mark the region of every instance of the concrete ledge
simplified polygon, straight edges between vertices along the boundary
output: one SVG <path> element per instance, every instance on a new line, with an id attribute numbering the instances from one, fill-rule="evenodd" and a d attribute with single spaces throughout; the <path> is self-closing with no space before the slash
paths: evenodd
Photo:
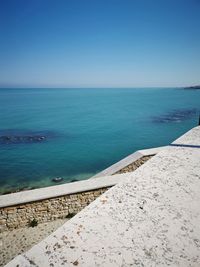
<path id="1" fill-rule="evenodd" d="M 155 155 L 160 152 L 164 150 L 164 149 L 168 147 L 166 146 L 162 146 L 160 147 L 152 148 L 140 150 L 137 151 L 141 154 L 143 155 L 141 156 L 146 156 Z"/>
<path id="2" fill-rule="evenodd" d="M 157 154 L 158 153 L 167 147 L 165 146 L 162 147 L 152 148 L 149 149 L 139 150 L 130 155 L 126 157 L 114 164 L 110 166 L 104 170 L 92 177 L 90 178 L 92 179 L 109 175 L 112 175 L 118 171 L 122 169 L 128 165 L 141 158 L 144 156 L 148 156 Z"/>
<path id="3" fill-rule="evenodd" d="M 6 195 L 0 195 L 0 208 L 6 207 L 38 201 L 57 197 L 65 195 L 73 194 L 81 192 L 89 191 L 93 190 L 112 186 L 116 184 L 123 179 L 124 174 L 118 174 L 113 176 L 111 175 L 133 162 L 145 156 L 149 155 L 153 155 L 164 149 L 166 147 L 159 147 L 155 148 L 140 150 L 132 154 L 118 162 L 89 179 L 81 181 L 52 186 L 36 189 L 24 191 L 19 192 Z M 95 179 L 100 177 L 102 179 Z"/>
<path id="4" fill-rule="evenodd" d="M 28 203 L 41 200 L 53 198 L 66 195 L 73 194 L 81 192 L 89 191 L 101 188 L 109 187 L 114 185 L 116 184 L 123 179 L 124 175 L 125 174 L 117 174 L 119 175 L 111 176 L 107 176 L 103 177 L 100 179 L 90 179 L 76 182 L 59 185 L 36 189 L 25 191 L 0 196 L 0 208 L 19 205 L 20 204 Z"/>
<path id="5" fill-rule="evenodd" d="M 172 144 L 180 144 L 184 145 L 199 146 L 200 144 L 200 126 L 196 127 L 186 133 L 174 141 Z"/>

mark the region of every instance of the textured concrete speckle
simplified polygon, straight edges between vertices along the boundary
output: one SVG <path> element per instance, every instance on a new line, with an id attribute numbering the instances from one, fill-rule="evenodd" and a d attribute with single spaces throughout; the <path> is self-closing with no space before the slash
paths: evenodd
<path id="1" fill-rule="evenodd" d="M 169 147 L 159 153 L 139 168 L 134 173 L 127 173 L 123 181 L 110 189 L 51 235 L 20 257 L 31 260 L 37 266 L 83 266 L 87 267 L 102 266 L 108 267 L 113 266 L 187 266 L 196 267 L 200 265 L 200 149 L 177 147 Z M 178 142 L 200 145 L 200 127 L 197 127 L 176 141 Z M 15 266 L 12 261 L 6 266 Z M 19 266 L 32 266 L 28 264 Z"/>

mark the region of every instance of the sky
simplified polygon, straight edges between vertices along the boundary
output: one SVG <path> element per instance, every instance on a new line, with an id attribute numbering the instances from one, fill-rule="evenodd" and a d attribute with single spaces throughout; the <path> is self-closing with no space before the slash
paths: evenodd
<path id="1" fill-rule="evenodd" d="M 0 0 L 0 87 L 149 87 L 164 87 L 200 84 L 200 0 Z"/>

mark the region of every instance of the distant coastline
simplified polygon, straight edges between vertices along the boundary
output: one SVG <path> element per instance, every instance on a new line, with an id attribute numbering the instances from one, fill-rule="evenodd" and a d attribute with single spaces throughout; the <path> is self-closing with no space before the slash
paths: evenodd
<path id="1" fill-rule="evenodd" d="M 184 89 L 191 89 L 196 90 L 200 89 L 200 85 L 194 85 L 196 86 L 192 86 L 184 87 Z"/>

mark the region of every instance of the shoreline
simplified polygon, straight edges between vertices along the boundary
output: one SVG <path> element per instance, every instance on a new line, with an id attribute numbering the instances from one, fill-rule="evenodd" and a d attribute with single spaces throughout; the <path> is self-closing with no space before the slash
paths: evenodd
<path id="1" fill-rule="evenodd" d="M 3 189 L 1 192 L 0 190 L 0 196 L 16 193 L 32 190 L 38 189 L 55 186 L 58 185 L 62 185 L 71 183 L 78 182 L 89 179 L 95 174 L 88 174 L 86 177 L 85 175 L 83 176 L 87 178 L 82 179 L 82 176 L 80 175 L 78 175 L 73 178 L 70 178 L 68 181 L 66 177 L 62 176 L 63 180 L 59 182 L 53 182 L 52 179 L 54 178 L 43 178 L 45 179 L 41 181 L 41 185 L 39 182 L 35 183 L 35 186 L 32 182 L 31 184 L 32 185 L 28 186 L 25 185 L 19 188 L 17 188 L 7 187 L 7 190 L 6 187 L 4 191 L 3 187 L 0 189 Z"/>
<path id="2" fill-rule="evenodd" d="M 124 167 L 118 171 L 113 174 L 112 175 L 125 173 L 130 172 L 135 170 L 145 163 L 147 161 L 153 157 L 155 155 L 152 155 L 148 156 L 144 156 L 128 165 Z M 6 191 L 2 193 L 0 193 L 0 195 L 5 195 L 15 193 L 22 192 L 24 191 L 38 189 L 39 187 L 22 187 L 24 188 L 14 190 L 16 189 Z M 78 182 L 81 180 L 79 180 L 73 179 L 68 182 L 56 183 L 56 182 L 51 186 L 65 184 L 69 183 Z M 45 187 L 40 187 L 42 188 L 44 188 Z M 49 186 L 44 186 L 47 187 Z"/>

